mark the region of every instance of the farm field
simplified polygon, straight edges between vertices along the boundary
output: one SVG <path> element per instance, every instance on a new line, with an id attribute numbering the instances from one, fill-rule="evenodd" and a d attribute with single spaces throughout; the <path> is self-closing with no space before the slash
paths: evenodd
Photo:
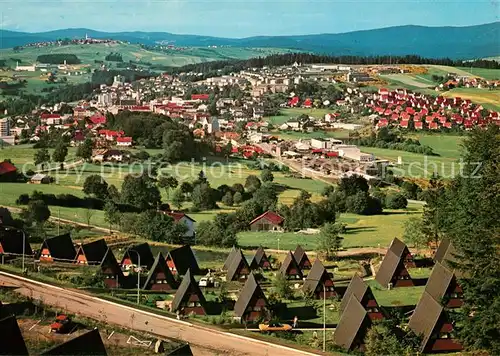
<path id="1" fill-rule="evenodd" d="M 420 76 L 415 76 L 407 74 L 390 74 L 386 75 L 380 75 L 381 78 L 391 81 L 399 82 L 407 86 L 415 87 L 420 88 L 426 88 L 433 87 L 435 84 L 430 80 L 424 77 Z"/>
<path id="2" fill-rule="evenodd" d="M 486 108 L 494 110 L 500 111 L 500 90 L 496 89 L 494 90 L 471 88 L 456 88 L 440 94 L 445 97 L 460 97 L 463 99 L 470 99 L 472 102 L 482 104 Z"/>
<path id="3" fill-rule="evenodd" d="M 464 67 L 461 70 L 469 73 L 474 76 L 478 76 L 488 80 L 500 80 L 500 69 L 477 68 L 472 68 Z"/>

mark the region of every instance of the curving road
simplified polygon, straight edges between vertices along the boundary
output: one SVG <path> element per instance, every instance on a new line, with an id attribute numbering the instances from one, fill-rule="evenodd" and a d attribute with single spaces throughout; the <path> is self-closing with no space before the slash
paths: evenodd
<path id="1" fill-rule="evenodd" d="M 98 298 L 80 291 L 58 287 L 20 277 L 0 271 L 0 286 L 7 286 L 15 288 L 15 291 L 24 295 L 41 301 L 46 304 L 51 305 L 74 314 L 80 315 L 106 323 L 117 325 L 121 327 L 165 337 L 180 339 L 190 343 L 195 356 L 216 355 L 260 356 L 264 355 L 283 356 L 308 355 L 317 355 L 312 353 L 306 352 L 245 337 L 165 317 L 142 311 Z"/>

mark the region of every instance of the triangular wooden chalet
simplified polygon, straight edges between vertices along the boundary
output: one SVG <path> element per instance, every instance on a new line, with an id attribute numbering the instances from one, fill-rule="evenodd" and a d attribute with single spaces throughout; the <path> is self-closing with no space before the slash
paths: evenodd
<path id="1" fill-rule="evenodd" d="M 261 288 L 255 278 L 253 274 L 250 274 L 243 288 L 235 305 L 234 310 L 236 315 L 241 318 L 242 321 L 253 321 L 269 317 L 269 311 L 267 307 L 267 300 Z"/>
<path id="2" fill-rule="evenodd" d="M 41 355 L 68 356 L 78 355 L 85 356 L 106 356 L 107 354 L 106 350 L 98 329 L 96 328 L 59 345 L 58 345 L 42 353 Z"/>
<path id="3" fill-rule="evenodd" d="M 149 270 L 153 264 L 155 259 L 153 255 L 150 247 L 148 243 L 143 243 L 137 245 L 129 246 L 126 250 L 120 264 L 123 268 L 128 269 L 134 266 L 137 267 L 145 268 Z M 140 267 L 139 264 L 139 255 L 140 257 Z"/>
<path id="4" fill-rule="evenodd" d="M 444 304 L 445 307 L 450 308 L 460 308 L 463 304 L 463 292 L 453 271 L 447 268 L 437 261 L 433 268 L 424 290 L 436 300 Z"/>
<path id="5" fill-rule="evenodd" d="M 49 238 L 44 240 L 41 247 L 40 252 L 40 258 L 39 258 L 41 262 L 64 262 L 71 263 L 75 260 L 76 252 L 73 242 L 69 233 Z"/>
<path id="6" fill-rule="evenodd" d="M 337 294 L 335 290 L 333 281 L 325 268 L 319 259 L 316 259 L 304 283 L 303 288 L 306 291 L 312 292 L 316 299 L 330 298 L 336 296 Z"/>
<path id="7" fill-rule="evenodd" d="M 174 297 L 172 304 L 172 312 L 179 312 L 185 315 L 193 314 L 202 315 L 206 315 L 205 307 L 206 301 L 197 283 L 194 279 L 189 269 L 188 269 Z"/>
<path id="8" fill-rule="evenodd" d="M 233 246 L 227 258 L 226 259 L 222 269 L 226 271 L 227 271 L 234 257 L 238 252 L 239 250 L 234 246 Z"/>
<path id="9" fill-rule="evenodd" d="M 122 271 L 111 249 L 109 247 L 100 265 L 101 272 L 104 277 L 104 281 L 105 285 L 109 288 L 118 288 L 124 283 L 125 279 Z"/>
<path id="10" fill-rule="evenodd" d="M 393 243 L 398 239 L 395 239 L 388 250 L 377 273 L 375 278 L 379 284 L 385 288 L 389 288 L 390 284 L 393 288 L 400 287 L 404 287 L 415 286 L 405 265 L 404 254 L 399 243 Z"/>
<path id="11" fill-rule="evenodd" d="M 88 243 L 80 245 L 77 250 L 76 253 L 75 263 L 79 264 L 90 265 L 100 265 L 108 249 L 108 247 L 104 239 L 101 239 Z"/>
<path id="12" fill-rule="evenodd" d="M 303 279 L 303 275 L 302 272 L 291 251 L 289 251 L 280 269 L 280 273 L 287 277 L 289 279 L 293 279 L 298 280 Z"/>
<path id="13" fill-rule="evenodd" d="M 406 244 L 397 238 L 394 238 L 389 248 L 392 252 L 402 259 L 404 264 L 406 268 L 415 268 L 415 263 L 413 255 L 411 253 L 408 248 Z"/>
<path id="14" fill-rule="evenodd" d="M 13 315 L 7 317 L 0 320 L 0 355 L 16 355 L 14 356 L 28 355 L 28 352 L 23 336 L 19 327 L 15 316 Z"/>
<path id="15" fill-rule="evenodd" d="M 367 332 L 372 323 L 361 303 L 352 295 L 351 295 L 343 312 L 334 334 L 334 343 L 348 351 L 354 350 L 363 351 L 364 349 L 364 340 Z"/>
<path id="16" fill-rule="evenodd" d="M 409 328 L 417 335 L 421 336 L 422 340 L 420 348 L 420 352 L 424 353 L 445 352 L 456 352 L 462 350 L 462 346 L 455 336 L 453 330 L 453 324 L 442 305 L 437 301 L 428 293 L 424 292 L 411 317 L 409 323 Z"/>
<path id="17" fill-rule="evenodd" d="M 189 245 L 185 245 L 183 246 L 172 250 L 167 254 L 166 261 L 168 266 L 173 275 L 179 274 L 180 275 L 185 275 L 188 269 L 194 275 L 200 274 L 200 269 L 194 253 Z"/>
<path id="18" fill-rule="evenodd" d="M 24 254 L 30 256 L 34 254 L 29 243 L 28 235 L 23 239 L 23 234 L 21 231 L 0 227 L 0 255 L 10 255 L 8 254 L 17 255 L 23 255 L 23 241 L 24 239 Z"/>
<path id="19" fill-rule="evenodd" d="M 293 254 L 294 257 L 301 270 L 308 269 L 310 269 L 312 265 L 304 249 L 299 245 L 298 244 Z"/>
<path id="20" fill-rule="evenodd" d="M 173 276 L 171 272 L 168 268 L 165 260 L 161 252 L 159 252 L 148 274 L 145 282 L 142 289 L 149 290 L 162 291 L 166 291 L 176 289 L 178 285 Z"/>
<path id="21" fill-rule="evenodd" d="M 241 250 L 242 249 L 238 249 L 238 251 L 233 257 L 233 259 L 227 271 L 226 281 L 245 281 L 250 273 L 250 268 L 246 259 Z"/>
<path id="22" fill-rule="evenodd" d="M 259 269 L 260 268 L 264 270 L 268 270 L 272 269 L 271 263 L 270 262 L 262 246 L 260 246 L 257 250 L 250 264 L 250 268 L 253 270 Z"/>
<path id="23" fill-rule="evenodd" d="M 344 312 L 351 297 L 354 296 L 360 303 L 367 312 L 368 315 L 371 320 L 376 320 L 383 319 L 384 315 L 370 288 L 363 280 L 359 275 L 355 274 L 352 278 L 345 292 L 340 305 L 340 311 Z"/>

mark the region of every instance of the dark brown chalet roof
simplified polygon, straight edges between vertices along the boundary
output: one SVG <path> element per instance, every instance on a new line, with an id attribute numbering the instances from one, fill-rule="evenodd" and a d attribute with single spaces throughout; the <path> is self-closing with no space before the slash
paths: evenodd
<path id="1" fill-rule="evenodd" d="M 409 321 L 409 327 L 415 334 L 423 336 L 422 337 L 421 351 L 423 351 L 430 338 L 435 327 L 443 311 L 443 306 L 428 293 L 424 292 L 417 305 Z"/>
<path id="2" fill-rule="evenodd" d="M 99 265 L 102 261 L 108 249 L 108 247 L 104 239 L 100 239 L 80 246 L 79 247 L 76 255 L 78 256 L 79 252 L 82 251 L 86 258 L 88 264 Z"/>
<path id="3" fill-rule="evenodd" d="M 150 269 L 154 262 L 154 257 L 152 253 L 151 249 L 148 243 L 138 244 L 140 245 L 129 246 L 125 252 L 122 261 L 122 265 L 124 260 L 128 256 L 134 265 L 138 265 L 138 253 L 140 257 L 141 266 L 145 266 Z"/>
<path id="4" fill-rule="evenodd" d="M 51 257 L 55 260 L 64 260 L 68 262 L 74 261 L 76 255 L 76 251 L 73 242 L 69 233 L 65 234 L 46 239 L 43 243 L 41 249 L 47 248 L 49 250 Z"/>
<path id="5" fill-rule="evenodd" d="M 174 289 L 177 287 L 177 283 L 172 274 L 170 270 L 167 266 L 165 259 L 161 252 L 159 252 L 148 274 L 145 282 L 143 286 L 144 289 L 148 289 L 149 284 L 150 280 L 158 274 L 158 273 L 163 272 L 166 280 L 172 289 Z"/>
<path id="6" fill-rule="evenodd" d="M 400 264 L 403 264 L 402 268 L 405 268 L 403 262 L 402 256 L 397 256 L 393 251 L 389 249 L 386 254 L 378 271 L 375 278 L 379 284 L 386 288 L 391 281 L 393 276 L 397 269 Z"/>
<path id="7" fill-rule="evenodd" d="M 250 264 L 251 269 L 258 269 L 263 259 L 265 260 L 269 260 L 268 259 L 263 247 L 261 245 L 257 250 Z"/>
<path id="8" fill-rule="evenodd" d="M 194 279 L 189 269 L 188 269 L 174 297 L 172 304 L 172 310 L 174 311 L 178 310 L 180 306 L 182 301 L 190 295 L 195 293 L 199 299 L 201 304 L 204 305 L 206 301 L 197 283 Z"/>
<path id="9" fill-rule="evenodd" d="M 442 263 L 445 256 L 451 244 L 451 241 L 447 238 L 443 238 L 440 243 L 434 255 L 433 259 L 435 262 L 439 262 Z"/>
<path id="10" fill-rule="evenodd" d="M 108 249 L 102 260 L 100 264 L 101 270 L 102 271 L 107 270 L 111 270 L 114 274 L 119 276 L 120 277 L 118 278 L 123 277 L 123 273 L 111 249 L 109 247 Z"/>
<path id="11" fill-rule="evenodd" d="M 405 254 L 409 252 L 408 248 L 405 243 L 398 239 L 399 238 L 394 238 L 391 243 L 389 250 L 393 252 L 394 254 L 400 258 L 404 256 Z"/>
<path id="12" fill-rule="evenodd" d="M 308 260 L 309 260 L 305 251 L 300 245 L 297 245 L 297 246 L 293 254 L 294 257 L 296 261 L 299 265 L 303 258 L 306 258 Z"/>
<path id="13" fill-rule="evenodd" d="M 17 254 L 23 254 L 23 234 L 21 231 L 0 227 L 0 245 L 2 246 L 4 253 Z M 29 241 L 27 234 L 24 240 L 25 255 L 32 255 L 33 253 Z"/>
<path id="14" fill-rule="evenodd" d="M 461 275 L 460 271 L 456 270 L 455 265 L 458 261 L 459 254 L 449 239 L 443 239 L 440 244 L 435 254 L 434 259 L 435 262 L 440 262 L 444 266 L 452 270 L 455 270 L 455 274 L 460 277 Z"/>
<path id="15" fill-rule="evenodd" d="M 248 271 L 250 269 L 247 261 L 241 250 L 242 249 L 237 249 L 236 253 L 234 255 L 231 263 L 228 268 L 226 280 L 229 281 L 233 280 L 234 277 L 241 267 L 246 267 Z"/>
<path id="16" fill-rule="evenodd" d="M 234 246 L 233 246 L 224 264 L 222 269 L 225 270 L 227 270 L 231 264 L 232 261 L 234 257 L 238 252 L 238 249 Z"/>
<path id="17" fill-rule="evenodd" d="M 369 287 L 357 273 L 352 278 L 345 292 L 340 305 L 340 311 L 343 312 L 347 306 L 351 296 L 354 296 L 357 300 L 361 302 L 367 291 Z"/>
<path id="18" fill-rule="evenodd" d="M 200 269 L 198 263 L 194 254 L 190 246 L 185 244 L 184 246 L 171 250 L 168 254 L 168 258 L 170 257 L 174 263 L 178 274 L 183 275 L 189 270 L 195 275 L 200 273 Z"/>
<path id="19" fill-rule="evenodd" d="M 316 259 L 304 283 L 303 288 L 304 290 L 315 291 L 318 285 L 322 282 L 324 278 L 325 273 L 327 278 L 329 279 L 328 273 L 319 259 Z"/>
<path id="20" fill-rule="evenodd" d="M 298 272 L 301 278 L 303 278 L 303 275 L 298 263 L 294 257 L 291 251 L 290 250 L 281 266 L 280 270 L 280 274 L 281 273 L 286 276 L 291 268 L 295 268 Z"/>
<path id="21" fill-rule="evenodd" d="M 433 268 L 430 276 L 425 287 L 425 291 L 437 301 L 441 301 L 451 283 L 455 277 L 453 271 L 447 268 L 437 261 Z"/>
<path id="22" fill-rule="evenodd" d="M 244 286 L 234 307 L 235 314 L 240 317 L 243 316 L 253 296 L 256 295 L 258 299 L 263 298 L 267 300 L 260 286 L 256 280 L 253 274 L 251 273 Z"/>
<path id="23" fill-rule="evenodd" d="M 20 329 L 17 322 L 16 317 L 13 315 L 5 318 L 0 319 L 0 355 L 28 355 L 28 351 L 26 346 Z"/>
<path id="24" fill-rule="evenodd" d="M 353 296 L 351 296 L 343 313 L 342 313 L 340 321 L 334 333 L 334 343 L 349 351 L 354 346 L 353 343 L 355 341 L 356 337 L 360 331 L 365 331 L 370 322 L 365 309 L 357 299 Z"/>
<path id="25" fill-rule="evenodd" d="M 106 349 L 103 342 L 98 329 L 96 328 L 61 344 L 56 346 L 42 353 L 41 355 L 47 355 L 70 356 L 74 355 L 95 356 L 107 355 Z"/>

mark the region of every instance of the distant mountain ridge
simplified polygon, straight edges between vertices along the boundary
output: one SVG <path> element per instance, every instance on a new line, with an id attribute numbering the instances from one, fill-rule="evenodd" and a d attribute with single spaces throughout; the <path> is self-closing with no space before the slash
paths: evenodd
<path id="1" fill-rule="evenodd" d="M 487 24 L 463 27 L 430 27 L 410 25 L 335 34 L 324 34 L 289 36 L 259 36 L 236 39 L 194 35 L 182 35 L 163 32 L 102 32 L 89 29 L 68 29 L 37 33 L 27 33 L 4 30 L 0 30 L 0 48 L 9 48 L 42 41 L 51 41 L 62 38 L 82 38 L 88 35 L 92 38 L 108 38 L 135 43 L 152 45 L 162 41 L 169 41 L 178 46 L 187 46 L 200 47 L 212 45 L 219 46 L 248 47 L 265 47 L 286 48 L 325 54 L 366 56 L 389 55 L 406 55 L 411 54 L 431 58 L 473 59 L 498 56 L 500 52 L 500 21 Z"/>

